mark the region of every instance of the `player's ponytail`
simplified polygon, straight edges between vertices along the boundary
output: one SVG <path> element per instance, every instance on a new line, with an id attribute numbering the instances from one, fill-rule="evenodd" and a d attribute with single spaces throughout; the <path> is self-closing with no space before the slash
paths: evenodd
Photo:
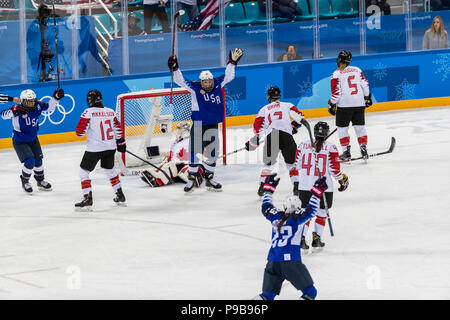
<path id="1" fill-rule="evenodd" d="M 323 138 L 316 138 L 315 145 L 315 149 L 316 153 L 319 153 L 323 146 L 325 139 Z"/>
<path id="2" fill-rule="evenodd" d="M 278 232 L 281 232 L 281 228 L 290 217 L 294 216 L 296 212 L 294 211 L 288 214 L 285 214 L 281 220 L 279 222 L 277 226 Z"/>

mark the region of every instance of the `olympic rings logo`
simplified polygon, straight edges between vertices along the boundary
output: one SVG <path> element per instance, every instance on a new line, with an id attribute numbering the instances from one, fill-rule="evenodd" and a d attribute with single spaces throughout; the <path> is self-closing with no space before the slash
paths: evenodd
<path id="1" fill-rule="evenodd" d="M 43 125 L 46 121 L 48 117 L 49 122 L 55 125 L 58 125 L 62 123 L 65 119 L 66 115 L 70 114 L 74 109 L 75 107 L 75 101 L 73 97 L 69 94 L 65 94 L 64 98 L 65 97 L 67 97 L 71 99 L 72 102 L 72 106 L 67 112 L 64 106 L 60 104 L 62 102 L 60 101 L 58 102 L 55 107 L 52 111 L 43 111 L 42 114 L 44 117 L 43 121 L 39 123 L 39 126 Z M 53 120 L 52 117 L 56 110 L 60 113 L 62 114 L 62 118 L 58 121 Z M 42 102 L 45 98 L 49 100 L 53 97 L 48 96 L 44 96 L 41 99 Z"/>

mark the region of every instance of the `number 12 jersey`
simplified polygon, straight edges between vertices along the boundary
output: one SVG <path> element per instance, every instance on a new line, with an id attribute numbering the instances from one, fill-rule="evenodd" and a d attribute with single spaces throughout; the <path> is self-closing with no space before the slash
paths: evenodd
<path id="1" fill-rule="evenodd" d="M 115 113 L 112 109 L 108 108 L 91 107 L 86 109 L 85 109 L 76 128 L 76 135 L 80 137 L 84 136 L 86 133 L 87 139 L 87 144 L 86 151 L 91 152 L 98 152 L 116 149 L 116 140 L 122 137 L 122 131 L 120 123 L 117 119 Z"/>

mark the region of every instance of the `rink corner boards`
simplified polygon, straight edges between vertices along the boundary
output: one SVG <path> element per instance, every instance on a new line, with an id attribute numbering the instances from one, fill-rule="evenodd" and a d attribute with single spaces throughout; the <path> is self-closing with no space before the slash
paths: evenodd
<path id="1" fill-rule="evenodd" d="M 413 109 L 431 107 L 437 107 L 450 106 L 450 97 L 440 97 L 438 98 L 431 98 L 411 100 L 406 100 L 374 103 L 371 107 L 367 109 L 367 112 L 377 112 L 401 110 Z M 39 138 L 41 145 L 85 141 L 87 138 L 80 138 L 76 136 L 75 132 L 61 132 L 63 133 L 40 134 Z M 235 116 L 226 118 L 227 127 L 250 125 L 252 125 L 256 115 L 244 115 L 242 116 Z M 298 106 L 307 119 L 312 118 L 329 117 L 330 115 L 327 110 L 327 108 L 303 109 L 302 106 Z M 0 149 L 12 148 L 12 138 L 2 138 L 0 141 Z"/>

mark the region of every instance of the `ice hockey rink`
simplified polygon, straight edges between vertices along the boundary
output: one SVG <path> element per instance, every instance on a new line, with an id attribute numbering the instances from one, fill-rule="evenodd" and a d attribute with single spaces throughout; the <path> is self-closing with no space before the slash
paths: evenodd
<path id="1" fill-rule="evenodd" d="M 185 196 L 182 184 L 151 189 L 136 176 L 121 177 L 128 207 L 118 207 L 112 202 L 113 191 L 103 172 L 97 170 L 93 175 L 93 213 L 74 212 L 74 203 L 82 199 L 78 171 L 85 142 L 43 146 L 46 178 L 53 186 L 53 192 L 35 191 L 32 196 L 24 194 L 19 179 L 21 165 L 12 149 L 0 151 L 0 299 L 203 299 L 248 300 L 261 292 L 263 272 L 270 243 L 271 225 L 261 214 L 259 198 L 256 193 L 261 165 L 260 150 L 251 153 L 243 151 L 228 159 L 229 165 L 217 167 L 216 177 L 224 185 L 222 193 L 208 192 L 203 188 Z M 391 137 L 396 137 L 397 143 L 394 153 L 371 158 L 367 164 L 361 161 L 342 165 L 342 171 L 349 176 L 350 187 L 343 193 L 335 192 L 334 203 L 330 212 L 335 234 L 332 238 L 327 227 L 322 235 L 326 246 L 322 252 L 303 255 L 303 259 L 313 278 L 318 291 L 317 299 L 450 299 L 450 172 L 450 107 L 372 113 L 368 113 L 366 119 L 369 138 L 369 153 L 384 151 L 389 147 Z M 250 126 L 228 128 L 228 152 L 240 147 L 253 133 Z M 284 199 L 291 194 L 292 188 L 286 168 L 282 162 L 278 169 L 281 182 L 274 196 L 275 204 L 281 208 Z M 286 281 L 278 299 L 296 299 L 301 295 Z M 354 132 L 351 128 L 352 155 L 359 155 Z M 297 142 L 308 139 L 307 131 L 303 127 L 295 137 Z M 333 117 L 309 120 L 312 126 L 319 120 L 328 122 L 334 130 Z M 329 140 L 339 145 L 336 132 Z M 311 226 L 307 239 L 311 240 Z"/>

